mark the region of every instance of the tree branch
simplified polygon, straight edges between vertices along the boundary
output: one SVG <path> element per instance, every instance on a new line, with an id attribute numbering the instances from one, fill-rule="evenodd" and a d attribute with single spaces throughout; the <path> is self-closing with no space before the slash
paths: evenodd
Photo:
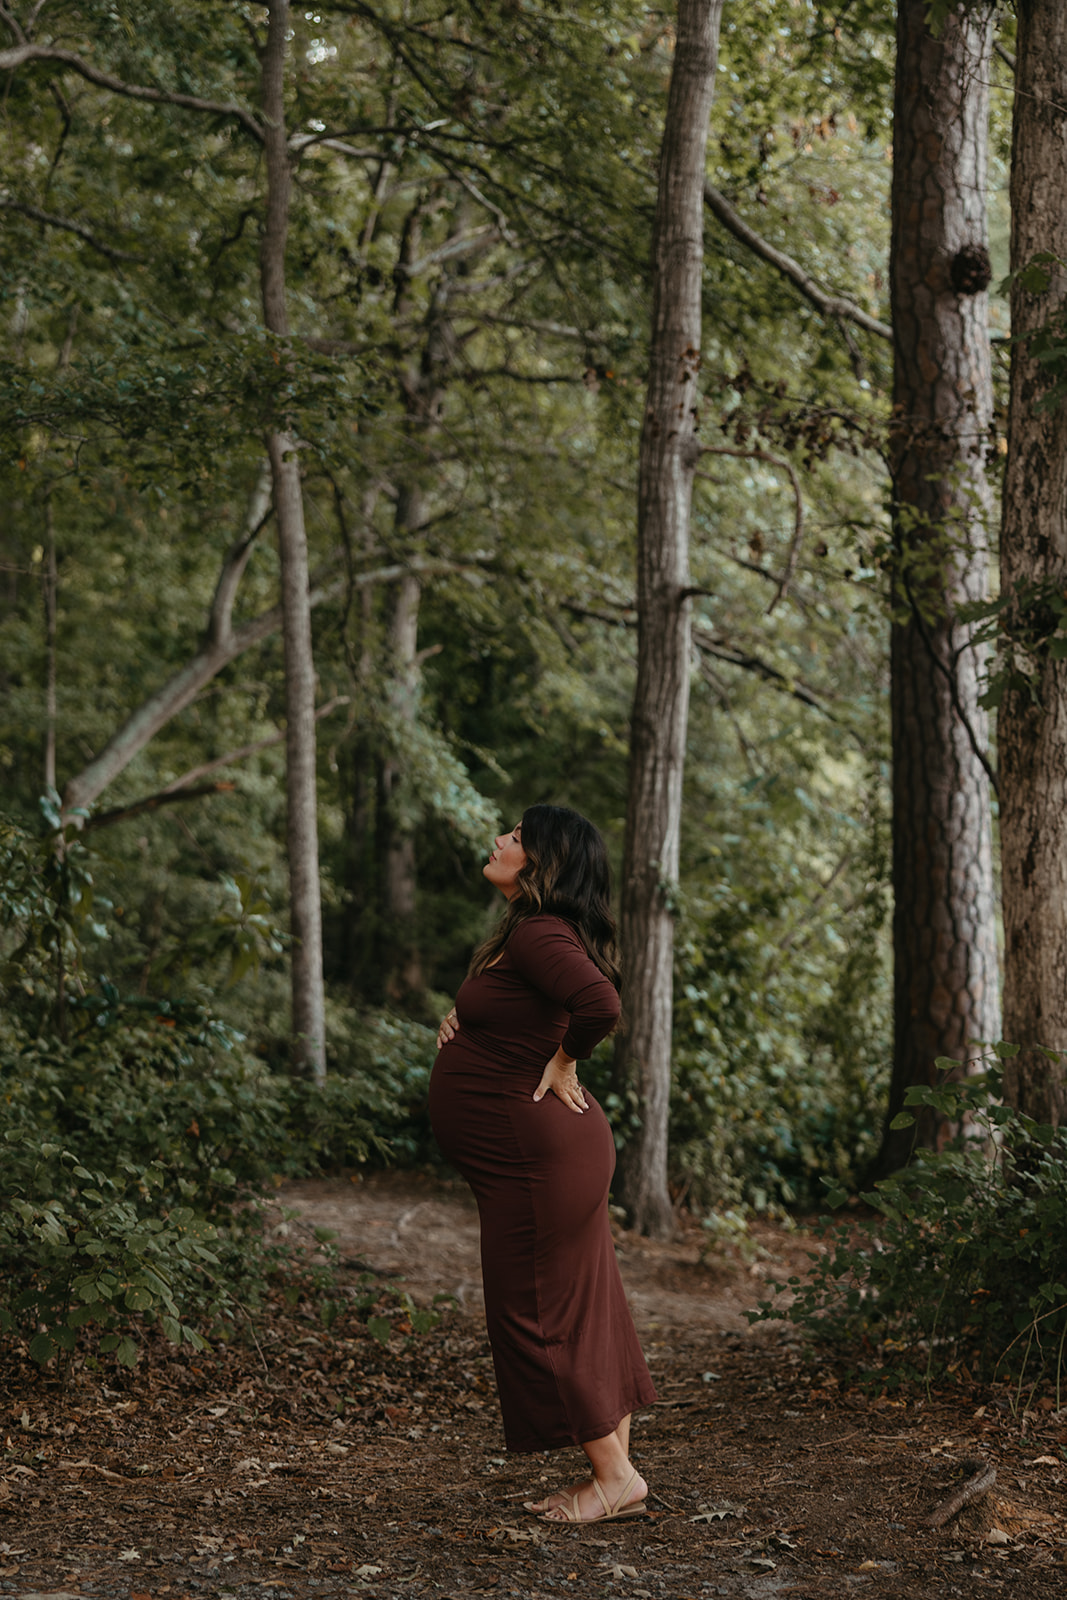
<path id="1" fill-rule="evenodd" d="M 5 197 L 0 197 L 0 208 L 17 213 L 45 225 L 73 233 L 105 257 L 115 263 L 143 264 L 145 258 L 116 248 L 104 243 L 86 226 L 70 219 L 60 217 L 25 203 Z"/>
<path id="2" fill-rule="evenodd" d="M 192 783 L 223 767 L 233 765 L 254 754 L 282 743 L 286 737 L 284 730 L 249 743 L 214 760 L 189 770 L 159 791 L 160 796 L 178 796 L 179 792 L 187 790 Z M 335 696 L 316 710 L 314 719 L 317 723 L 339 706 L 351 704 L 350 696 Z"/>
<path id="3" fill-rule="evenodd" d="M 802 683 L 791 679 L 784 673 L 758 657 L 729 645 L 706 630 L 693 629 L 693 641 L 701 651 L 715 658 L 752 672 L 781 689 L 804 704 L 818 710 L 832 720 L 837 720 L 827 708 L 822 697 Z"/>
<path id="4" fill-rule="evenodd" d="M 794 530 L 784 568 L 775 593 L 767 607 L 766 614 L 771 614 L 780 600 L 785 597 L 797 566 L 804 527 L 803 499 L 798 476 L 793 465 L 788 459 L 780 458 L 763 451 L 724 447 L 702 447 L 701 455 L 715 455 L 759 460 L 784 470 L 789 476 L 793 491 L 795 503 Z M 695 477 L 706 478 L 704 474 L 697 472 Z"/>
<path id="5" fill-rule="evenodd" d="M 89 806 L 163 727 L 188 705 L 224 667 L 280 628 L 282 617 L 280 604 L 211 641 L 209 637 L 195 655 L 127 717 L 98 755 L 67 784 L 63 799 L 64 814 Z M 407 563 L 399 563 L 353 575 L 350 581 L 353 587 L 392 582 L 412 571 L 433 575 L 470 570 L 472 563 L 419 558 Z M 337 574 L 335 562 L 312 576 L 308 604 L 313 608 L 344 593 L 347 579 Z M 213 615 L 227 604 L 225 590 L 232 585 L 234 553 L 242 545 L 240 540 L 226 556 L 213 603 Z"/>
<path id="6" fill-rule="evenodd" d="M 154 104 L 168 104 L 184 109 L 235 119 L 261 144 L 264 139 L 264 132 L 254 115 L 245 108 L 231 102 L 220 102 L 145 85 L 131 84 L 93 66 L 73 51 L 30 43 L 21 43 L 0 53 L 0 70 L 13 70 L 32 61 L 54 62 L 76 72 L 94 85 L 131 99 Z"/>
<path id="7" fill-rule="evenodd" d="M 850 299 L 829 294 L 791 257 L 775 248 L 744 221 L 722 194 L 709 183 L 705 183 L 704 196 L 707 206 L 727 230 L 748 248 L 782 274 L 826 317 L 849 319 L 867 331 L 887 340 L 893 337 L 891 327 L 872 316 Z"/>
<path id="8" fill-rule="evenodd" d="M 163 791 L 126 806 L 99 813 L 86 821 L 85 826 L 86 831 L 132 819 L 147 812 L 154 811 L 165 805 L 202 797 L 209 794 L 233 790 L 235 786 L 232 782 L 218 782 L 176 792 Z"/>
<path id="9" fill-rule="evenodd" d="M 977 1458 L 965 1460 L 962 1465 L 971 1474 L 959 1489 L 935 1508 L 925 1520 L 927 1526 L 936 1528 L 942 1526 L 965 1506 L 983 1498 L 992 1487 L 996 1479 L 996 1469 L 986 1460 Z"/>

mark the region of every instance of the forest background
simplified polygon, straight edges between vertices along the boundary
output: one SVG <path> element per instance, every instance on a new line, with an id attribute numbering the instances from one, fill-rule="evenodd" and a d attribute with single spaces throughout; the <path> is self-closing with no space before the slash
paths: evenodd
<path id="1" fill-rule="evenodd" d="M 292 8 L 183 3 L 3 6 L 2 282 L 0 756 L 4 771 L 5 1008 L 0 1025 L 10 1183 L 6 1243 L 31 1235 L 67 1264 L 4 1315 L 38 1317 L 46 1354 L 115 1297 L 110 1270 L 179 1333 L 171 1253 L 217 1263 L 222 1207 L 270 1174 L 434 1157 L 423 1107 L 436 1027 L 495 911 L 479 871 L 494 833 L 536 801 L 571 803 L 594 818 L 622 866 L 635 660 L 635 500 L 646 385 L 656 179 L 675 39 L 673 14 L 638 4 L 345 4 Z M 893 354 L 888 320 L 896 8 L 885 0 L 729 0 L 723 10 L 708 153 L 699 439 L 692 517 L 692 684 L 677 884 L 669 1154 L 672 1199 L 721 1216 L 805 1206 L 861 1183 L 881 1150 L 893 1064 L 889 636 L 894 621 Z M 1010 344 L 1008 202 L 1015 17 L 1004 13 L 988 60 L 990 315 L 995 393 L 988 459 L 991 493 L 1001 474 Z M 325 1015 L 294 1021 L 290 970 L 313 942 L 294 933 L 297 904 L 318 925 L 292 863 L 311 847 L 321 893 Z M 585 1071 L 625 1146 L 641 1110 L 606 1045 Z M 295 845 L 289 758 L 313 764 L 316 802 Z M 282 652 L 309 600 L 314 660 Z"/>

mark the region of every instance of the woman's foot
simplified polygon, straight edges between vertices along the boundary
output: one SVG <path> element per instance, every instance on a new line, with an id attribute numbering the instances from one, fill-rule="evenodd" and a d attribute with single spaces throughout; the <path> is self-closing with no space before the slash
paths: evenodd
<path id="1" fill-rule="evenodd" d="M 548 1496 L 541 1502 L 527 1502 L 527 1509 L 537 1513 L 545 1520 L 566 1523 L 586 1523 L 636 1514 L 644 1505 L 648 1491 L 646 1481 L 632 1467 L 629 1472 L 607 1481 L 593 1478 L 582 1481 L 566 1491 Z"/>
<path id="2" fill-rule="evenodd" d="M 588 1478 L 570 1486 L 567 1490 L 554 1492 L 538 1501 L 524 1501 L 524 1509 L 531 1513 L 541 1515 L 564 1504 L 569 1504 L 575 1494 L 580 1494 L 582 1490 L 587 1488 L 591 1489 L 592 1480 Z"/>

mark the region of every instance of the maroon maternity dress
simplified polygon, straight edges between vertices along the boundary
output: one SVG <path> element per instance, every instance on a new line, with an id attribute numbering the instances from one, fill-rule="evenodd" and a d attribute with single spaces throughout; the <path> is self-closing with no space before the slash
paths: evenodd
<path id="1" fill-rule="evenodd" d="M 478 1200 L 486 1313 L 508 1450 L 535 1452 L 603 1438 L 629 1413 L 657 1398 L 635 1331 L 616 1263 L 606 1205 L 616 1157 L 606 1116 L 587 1090 L 585 1114 L 572 1112 L 550 1091 L 536 1104 L 531 1100 L 545 1066 L 561 1045 L 568 1056 L 585 1058 L 614 1025 L 620 1008 L 615 988 L 590 959 L 571 925 L 552 915 L 538 915 L 520 922 L 496 964 L 463 984 L 455 1001 L 460 1028 L 437 1056 L 430 1085 L 430 1116 L 441 1151 L 464 1175 Z"/>

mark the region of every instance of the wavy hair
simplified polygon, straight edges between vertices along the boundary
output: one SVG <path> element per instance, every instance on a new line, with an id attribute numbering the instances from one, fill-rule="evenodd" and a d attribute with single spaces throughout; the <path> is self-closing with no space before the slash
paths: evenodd
<path id="1" fill-rule="evenodd" d="M 596 827 L 577 811 L 563 806 L 535 805 L 524 811 L 521 821 L 521 841 L 526 860 L 516 878 L 516 890 L 500 923 L 474 953 L 468 976 L 478 976 L 500 956 L 517 925 L 531 916 L 550 912 L 573 926 L 590 958 L 618 989 L 622 983 L 616 944 L 616 925 L 610 910 L 610 870 L 604 840 Z"/>

